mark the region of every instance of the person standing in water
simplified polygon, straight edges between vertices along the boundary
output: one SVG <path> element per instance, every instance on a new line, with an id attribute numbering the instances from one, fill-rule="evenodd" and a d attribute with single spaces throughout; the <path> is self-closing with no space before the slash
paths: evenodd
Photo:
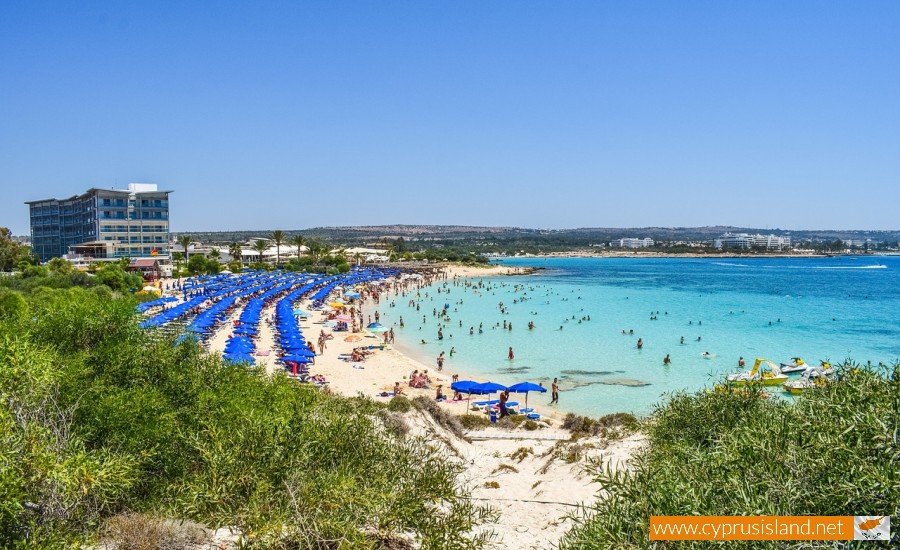
<path id="1" fill-rule="evenodd" d="M 641 338 L 639 338 L 637 342 L 637 348 L 638 350 L 642 349 L 643 345 L 643 342 Z"/>
<path id="2" fill-rule="evenodd" d="M 669 365 L 671 362 L 670 356 L 668 353 L 663 360 L 664 365 Z"/>
<path id="3" fill-rule="evenodd" d="M 514 360 L 514 354 L 513 349 L 510 345 L 508 352 L 508 359 L 510 360 Z"/>
<path id="4" fill-rule="evenodd" d="M 551 390 L 552 399 L 550 404 L 557 403 L 558 405 L 558 379 L 554 378 L 552 383 Z"/>

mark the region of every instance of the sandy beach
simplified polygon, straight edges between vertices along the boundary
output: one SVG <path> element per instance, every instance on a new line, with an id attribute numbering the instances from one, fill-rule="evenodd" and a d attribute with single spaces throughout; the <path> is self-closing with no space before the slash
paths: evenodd
<path id="1" fill-rule="evenodd" d="M 627 468 L 629 459 L 644 442 L 643 435 L 633 434 L 611 440 L 597 436 L 571 441 L 571 432 L 559 427 L 566 412 L 544 405 L 549 398 L 542 396 L 530 402 L 542 415 L 539 429 L 531 431 L 520 428 L 509 430 L 493 427 L 466 433 L 468 440 L 456 436 L 437 424 L 430 416 L 414 409 L 403 416 L 412 433 L 439 443 L 449 460 L 457 461 L 465 468 L 460 482 L 470 489 L 474 500 L 490 506 L 500 514 L 497 522 L 485 527 L 496 534 L 495 548 L 511 547 L 533 549 L 552 548 L 571 525 L 566 516 L 597 498 L 601 488 L 584 469 L 586 462 L 597 459 L 616 468 Z M 382 347 L 383 337 L 365 332 L 353 335 L 347 332 L 335 332 L 327 342 L 324 354 L 318 355 L 310 370 L 311 374 L 325 376 L 328 390 L 347 396 L 361 395 L 386 402 L 391 398 L 378 396 L 383 392 L 391 392 L 399 381 L 405 393 L 410 399 L 421 395 L 433 400 L 436 385 L 443 384 L 445 393 L 450 395 L 451 373 L 436 371 L 435 365 L 426 365 L 388 345 Z M 275 362 L 275 336 L 272 324 L 267 321 L 275 314 L 273 306 L 263 310 L 257 342 L 257 362 L 271 374 L 283 368 Z M 521 269 L 504 266 L 448 266 L 447 277 L 483 277 L 521 273 Z M 321 331 L 332 332 L 324 326 L 325 317 L 306 302 L 300 306 L 313 316 L 300 321 L 301 329 L 309 340 L 316 341 Z M 227 323 L 209 339 L 209 352 L 220 354 L 231 331 Z M 406 383 L 414 370 L 428 371 L 433 389 L 414 389 Z M 360 346 L 378 346 L 364 361 L 352 362 L 338 358 Z M 456 415 L 466 414 L 467 402 L 463 400 L 438 403 L 446 412 Z M 454 370 L 463 379 L 472 379 L 464 373 Z M 363 303 L 365 312 L 374 306 Z"/>

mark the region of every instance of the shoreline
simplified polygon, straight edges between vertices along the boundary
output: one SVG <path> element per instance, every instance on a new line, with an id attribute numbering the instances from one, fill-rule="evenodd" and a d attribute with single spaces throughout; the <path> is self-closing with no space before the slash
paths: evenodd
<path id="1" fill-rule="evenodd" d="M 402 344 L 394 343 L 377 350 L 364 361 L 355 364 L 339 359 L 338 355 L 351 353 L 355 346 L 379 346 L 383 340 L 379 336 L 359 334 L 360 341 L 344 341 L 351 333 L 334 333 L 334 339 L 328 340 L 325 354 L 316 357 L 316 363 L 311 366 L 311 373 L 324 375 L 328 381 L 330 390 L 345 396 L 363 395 L 375 399 L 386 399 L 377 395 L 383 392 L 391 393 L 395 383 L 399 381 L 406 397 L 411 399 L 420 396 L 434 398 L 437 385 L 441 383 L 445 395 L 452 397 L 453 392 L 450 388 L 453 374 L 458 374 L 461 380 L 489 381 L 483 376 L 446 366 L 443 371 L 438 371 L 436 365 L 427 363 L 423 358 Z M 470 266 L 450 264 L 445 266 L 447 279 L 525 275 L 535 272 L 530 268 L 503 266 Z M 554 427 L 560 426 L 564 417 L 571 411 L 556 406 L 552 407 L 529 401 L 529 405 Z M 433 384 L 429 390 L 409 387 L 407 383 L 410 374 L 415 370 L 428 372 Z M 465 398 L 461 401 L 448 400 L 437 404 L 453 415 L 470 414 Z M 310 340 L 317 338 L 324 326 L 313 318 L 301 321 L 300 327 Z M 382 304 L 400 296 L 391 291 L 381 296 Z M 370 300 L 361 304 L 369 311 L 373 306 Z M 509 400 L 518 402 L 521 394 L 512 394 Z M 309 310 L 309 303 L 304 301 L 304 309 Z M 482 399 L 473 395 L 471 401 Z"/>
<path id="2" fill-rule="evenodd" d="M 572 525 L 569 513 L 583 506 L 591 506 L 602 494 L 602 487 L 586 467 L 596 463 L 615 470 L 630 470 L 632 457 L 646 445 L 646 438 L 641 432 L 616 427 L 610 434 L 590 435 L 574 440 L 571 431 L 562 427 L 562 419 L 568 411 L 536 403 L 549 401 L 549 394 L 536 399 L 532 394 L 531 406 L 542 414 L 538 429 L 528 430 L 521 425 L 508 430 L 495 425 L 465 430 L 462 438 L 442 427 L 431 413 L 415 408 L 405 413 L 392 413 L 401 417 L 410 434 L 434 443 L 447 458 L 461 467 L 459 482 L 469 490 L 472 500 L 489 506 L 500 515 L 495 522 L 478 528 L 479 532 L 492 531 L 496 537 L 487 547 L 493 550 L 511 547 L 539 550 L 553 548 Z M 395 382 L 400 382 L 408 399 L 423 396 L 433 401 L 434 389 L 414 389 L 405 384 L 412 370 L 429 370 L 435 384 L 443 384 L 447 394 L 452 396 L 449 386 L 454 372 L 464 379 L 468 374 L 448 366 L 440 373 L 397 345 L 387 345 L 360 362 L 345 362 L 338 357 L 362 345 L 380 347 L 383 337 L 366 333 L 332 332 L 333 338 L 327 341 L 325 352 L 310 367 L 310 374 L 325 376 L 329 383 L 323 389 L 345 397 L 364 396 L 386 404 L 392 397 L 378 397 L 380 392 L 391 392 Z M 274 305 L 263 310 L 257 340 L 257 362 L 270 375 L 285 371 L 275 361 L 275 329 L 267 320 L 274 314 Z M 446 266 L 445 277 L 491 277 L 522 273 L 526 270 L 498 266 Z M 299 323 L 308 341 L 315 341 L 324 326 L 324 316 L 317 312 Z M 437 402 L 440 409 L 451 415 L 482 414 L 468 410 L 468 400 Z M 221 353 L 231 329 L 226 322 L 209 340 L 208 353 Z M 382 307 L 399 296 L 392 290 L 382 293 L 379 300 Z M 367 313 L 379 307 L 370 298 L 361 304 Z M 313 314 L 308 299 L 299 306 Z M 521 394 L 514 394 L 510 400 L 523 402 Z M 235 310 L 230 319 L 236 319 L 241 312 Z"/>

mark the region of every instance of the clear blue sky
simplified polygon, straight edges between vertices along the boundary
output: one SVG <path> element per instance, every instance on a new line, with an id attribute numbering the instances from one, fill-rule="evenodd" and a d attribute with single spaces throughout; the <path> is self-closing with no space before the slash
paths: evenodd
<path id="1" fill-rule="evenodd" d="M 467 2 L 46 2 L 7 0 L 0 5 L 0 219 L 17 234 L 28 233 L 26 200 L 76 194 L 90 188 L 150 181 L 172 190 L 173 231 L 284 228 L 391 223 L 505 225 L 532 227 L 745 225 L 759 227 L 896 229 L 900 184 L 900 2 L 665 1 Z"/>

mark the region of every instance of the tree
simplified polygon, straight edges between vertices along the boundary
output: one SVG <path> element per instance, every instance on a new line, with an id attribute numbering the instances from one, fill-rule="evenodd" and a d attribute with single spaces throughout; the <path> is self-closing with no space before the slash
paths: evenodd
<path id="1" fill-rule="evenodd" d="M 236 262 L 241 263 L 242 259 L 242 249 L 240 244 L 236 242 L 232 242 L 229 246 L 229 255 L 232 257 L 233 261 L 238 261 Z"/>
<path id="2" fill-rule="evenodd" d="M 191 243 L 192 239 L 190 235 L 180 235 L 177 241 L 179 245 L 183 247 L 183 251 L 185 260 L 189 260 L 188 248 Z"/>
<path id="3" fill-rule="evenodd" d="M 297 247 L 297 258 L 299 259 L 302 254 L 302 249 L 306 244 L 306 239 L 301 235 L 298 234 L 291 237 L 289 243 Z"/>
<path id="4" fill-rule="evenodd" d="M 75 271 L 75 267 L 72 263 L 61 257 L 53 258 L 47 262 L 47 266 L 51 272 L 57 273 L 61 275 L 69 275 Z"/>
<path id="5" fill-rule="evenodd" d="M 218 248 L 213 248 L 209 254 L 210 258 L 218 262 L 220 258 L 220 252 Z"/>
<path id="6" fill-rule="evenodd" d="M 105 263 L 97 272 L 96 277 L 99 282 L 107 286 L 114 291 L 126 291 L 130 289 L 135 290 L 140 289 L 143 285 L 143 281 L 141 277 L 137 275 L 125 272 L 123 268 L 116 263 Z"/>
<path id="7" fill-rule="evenodd" d="M 326 248 L 324 243 L 317 239 L 313 239 L 308 242 L 308 248 L 314 262 L 317 264 Z"/>
<path id="8" fill-rule="evenodd" d="M 272 232 L 271 238 L 272 242 L 276 245 L 276 265 L 280 265 L 280 245 L 284 242 L 285 238 L 285 232 L 282 230 L 276 230 Z"/>
<path id="9" fill-rule="evenodd" d="M 190 274 L 194 276 L 204 274 L 207 272 L 207 259 L 200 255 L 194 255 L 187 263 L 187 269 Z"/>
<path id="10" fill-rule="evenodd" d="M 30 250 L 26 247 L 12 240 L 12 236 L 10 230 L 5 227 L 0 227 L 0 271 L 13 271 L 22 260 L 27 260 L 30 255 Z"/>
<path id="11" fill-rule="evenodd" d="M 269 246 L 268 240 L 261 239 L 257 239 L 253 244 L 252 248 L 259 254 L 259 261 L 261 264 L 264 260 L 264 253 L 268 250 Z"/>

